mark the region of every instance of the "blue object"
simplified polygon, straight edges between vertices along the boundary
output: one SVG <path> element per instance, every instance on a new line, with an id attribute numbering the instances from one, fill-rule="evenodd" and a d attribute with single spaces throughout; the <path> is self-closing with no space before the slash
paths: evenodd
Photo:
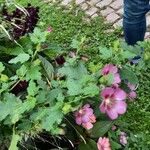
<path id="1" fill-rule="evenodd" d="M 150 6 L 149 4 L 150 0 L 124 0 L 124 8 L 123 25 L 124 32 L 125 38 L 125 42 L 126 40 L 127 44 L 132 45 L 136 44 L 137 41 L 143 41 L 144 39 L 145 34 L 146 30 L 146 13 L 150 10 Z"/>
<path id="2" fill-rule="evenodd" d="M 150 9 L 150 3 L 149 5 L 150 0 L 124 0 L 124 12 L 123 21 L 123 25 L 125 40 L 126 41 L 128 45 L 134 45 L 138 42 L 136 41 L 143 41 L 144 39 L 145 34 L 146 30 L 146 14 Z M 141 57 L 142 56 L 136 56 L 131 61 L 130 60 L 131 64 L 136 64 L 140 61 Z M 142 51 L 143 51 L 142 47 L 141 50 Z"/>

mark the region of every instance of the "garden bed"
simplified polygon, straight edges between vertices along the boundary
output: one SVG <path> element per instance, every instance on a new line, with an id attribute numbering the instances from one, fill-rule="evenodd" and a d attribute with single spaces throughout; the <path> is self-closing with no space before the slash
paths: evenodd
<path id="1" fill-rule="evenodd" d="M 81 10 L 76 14 L 76 8 L 63 12 L 63 9 L 55 5 L 48 5 L 37 0 L 28 5 L 28 1 L 21 1 L 17 4 L 8 5 L 1 16 L 3 23 L 2 33 L 0 38 L 1 42 L 0 63 L 0 95 L 1 99 L 0 108 L 1 134 L 0 134 L 2 150 L 9 149 L 9 150 L 26 149 L 32 150 L 37 149 L 44 150 L 53 149 L 66 149 L 93 150 L 102 149 L 106 147 L 113 150 L 121 149 L 130 150 L 148 150 L 150 146 L 149 128 L 150 124 L 149 105 L 149 101 L 150 95 L 148 91 L 150 86 L 149 77 L 150 70 L 149 65 L 150 60 L 149 55 L 150 42 L 139 43 L 134 47 L 129 46 L 120 40 L 121 31 L 117 30 L 106 34 L 111 25 L 105 24 L 103 18 L 98 17 L 90 22 L 84 21 L 84 14 Z M 137 65 L 130 65 L 129 60 L 140 53 L 141 45 L 145 50 L 142 59 Z M 27 24 L 15 21 L 19 26 L 23 24 L 26 30 L 19 29 L 11 24 L 18 15 L 23 16 L 22 20 L 26 19 Z M 17 9 L 13 15 L 6 12 L 7 10 L 11 11 Z M 34 17 L 25 13 L 35 13 Z"/>

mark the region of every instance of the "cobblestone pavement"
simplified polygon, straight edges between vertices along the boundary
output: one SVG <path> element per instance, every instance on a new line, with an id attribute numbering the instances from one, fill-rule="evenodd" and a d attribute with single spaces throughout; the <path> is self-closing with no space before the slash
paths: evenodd
<path id="1" fill-rule="evenodd" d="M 86 13 L 89 18 L 93 18 L 98 16 L 100 15 L 107 19 L 106 20 L 107 22 L 112 23 L 113 27 L 115 28 L 122 27 L 122 23 L 123 19 L 122 20 L 123 10 L 123 0 L 61 0 L 59 2 L 60 5 L 68 6 L 70 5 L 72 1 L 74 1 L 76 5 L 77 5 Z M 147 23 L 148 29 L 146 35 L 146 36 L 150 36 L 150 12 L 147 16 Z M 50 0 L 53 1 L 59 1 L 57 0 Z"/>

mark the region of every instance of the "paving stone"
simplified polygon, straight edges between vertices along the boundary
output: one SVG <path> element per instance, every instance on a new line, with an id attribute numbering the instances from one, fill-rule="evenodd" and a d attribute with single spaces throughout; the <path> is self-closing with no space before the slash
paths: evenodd
<path id="1" fill-rule="evenodd" d="M 147 18 L 147 26 L 150 27 L 150 15 L 149 15 L 145 18 Z"/>
<path id="2" fill-rule="evenodd" d="M 113 24 L 114 28 L 122 27 L 123 25 L 123 19 L 118 20 L 114 25 Z"/>
<path id="3" fill-rule="evenodd" d="M 92 19 L 99 16 L 98 15 L 98 14 L 96 13 L 92 15 L 91 17 Z"/>
<path id="4" fill-rule="evenodd" d="M 88 10 L 84 12 L 89 16 L 91 16 L 96 13 L 98 9 L 96 7 L 92 7 Z"/>
<path id="5" fill-rule="evenodd" d="M 103 32 L 105 33 L 111 33 L 115 30 L 111 29 L 108 29 Z"/>
<path id="6" fill-rule="evenodd" d="M 87 2 L 89 5 L 94 5 L 103 0 L 91 0 Z"/>
<path id="7" fill-rule="evenodd" d="M 118 14 L 117 16 L 117 14 L 113 12 L 114 13 L 109 14 L 106 18 L 106 20 L 110 23 L 114 23 L 120 18 Z"/>
<path id="8" fill-rule="evenodd" d="M 117 15 L 118 14 L 122 16 L 124 11 L 122 7 L 117 11 Z"/>
<path id="9" fill-rule="evenodd" d="M 113 0 L 103 0 L 96 4 L 97 7 L 104 8 L 104 7 L 109 5 L 112 1 Z"/>
<path id="10" fill-rule="evenodd" d="M 72 0 L 63 0 L 61 4 L 65 6 L 69 4 Z"/>
<path id="11" fill-rule="evenodd" d="M 123 0 L 115 0 L 110 6 L 114 9 L 118 9 L 122 7 L 123 5 Z"/>
<path id="12" fill-rule="evenodd" d="M 88 4 L 87 3 L 83 3 L 81 6 L 82 11 L 83 10 L 86 10 L 88 8 Z"/>
<path id="13" fill-rule="evenodd" d="M 76 4 L 79 5 L 87 0 L 76 0 Z"/>
<path id="14" fill-rule="evenodd" d="M 100 11 L 100 13 L 101 13 L 103 17 L 105 17 L 114 11 L 112 8 L 108 7 L 105 9 Z"/>
<path id="15" fill-rule="evenodd" d="M 85 18 L 89 23 L 90 19 L 90 18 L 94 18 L 100 15 L 102 15 L 105 19 L 106 17 L 106 21 L 112 23 L 114 28 L 120 27 L 122 26 L 123 6 L 123 0 L 44 0 L 44 2 L 52 4 L 57 2 L 58 4 L 66 6 L 70 6 L 71 2 L 73 1 L 88 15 L 88 18 Z M 147 31 L 146 35 L 149 35 L 150 33 L 150 11 L 147 15 Z"/>
<path id="16" fill-rule="evenodd" d="M 145 39 L 150 39 L 150 32 L 146 32 L 145 37 Z"/>

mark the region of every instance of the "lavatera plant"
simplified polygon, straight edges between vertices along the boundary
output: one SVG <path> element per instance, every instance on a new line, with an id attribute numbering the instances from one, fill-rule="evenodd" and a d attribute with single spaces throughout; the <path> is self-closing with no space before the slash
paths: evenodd
<path id="1" fill-rule="evenodd" d="M 81 58 L 79 53 L 73 53 L 70 55 L 57 45 L 53 44 L 46 40 L 47 36 L 52 33 L 52 28 L 50 26 L 47 31 L 42 32 L 39 28 L 35 28 L 33 34 L 21 38 L 18 42 L 20 46 L 16 45 L 13 43 L 5 43 L 1 46 L 0 67 L 0 113 L 1 139 L 9 150 L 15 150 L 20 149 L 21 145 L 29 139 L 34 137 L 37 138 L 41 133 L 46 132 L 55 137 L 68 137 L 71 147 L 76 149 L 77 148 L 81 150 L 86 148 L 92 150 L 97 149 L 101 150 L 108 149 L 114 149 L 115 142 L 107 138 L 107 133 L 119 116 L 127 112 L 127 99 L 132 99 L 136 97 L 135 86 L 138 82 L 136 75 L 132 71 L 129 64 L 121 65 L 120 62 L 117 64 L 108 63 L 104 64 L 101 62 L 100 68 L 93 71 L 89 66 L 89 62 Z M 108 61 L 109 58 L 106 59 L 103 49 L 101 49 L 101 57 Z M 12 138 L 11 142 L 5 143 L 5 140 Z M 126 54 L 123 50 L 119 54 L 120 56 Z M 110 50 L 111 55 L 114 49 Z M 70 129 L 72 130 L 72 134 L 70 133 Z M 108 49 L 105 49 L 108 54 Z M 113 61 L 118 61 L 118 60 L 113 59 Z M 98 141 L 97 145 L 95 141 Z M 78 46 L 80 45 L 77 41 Z"/>

